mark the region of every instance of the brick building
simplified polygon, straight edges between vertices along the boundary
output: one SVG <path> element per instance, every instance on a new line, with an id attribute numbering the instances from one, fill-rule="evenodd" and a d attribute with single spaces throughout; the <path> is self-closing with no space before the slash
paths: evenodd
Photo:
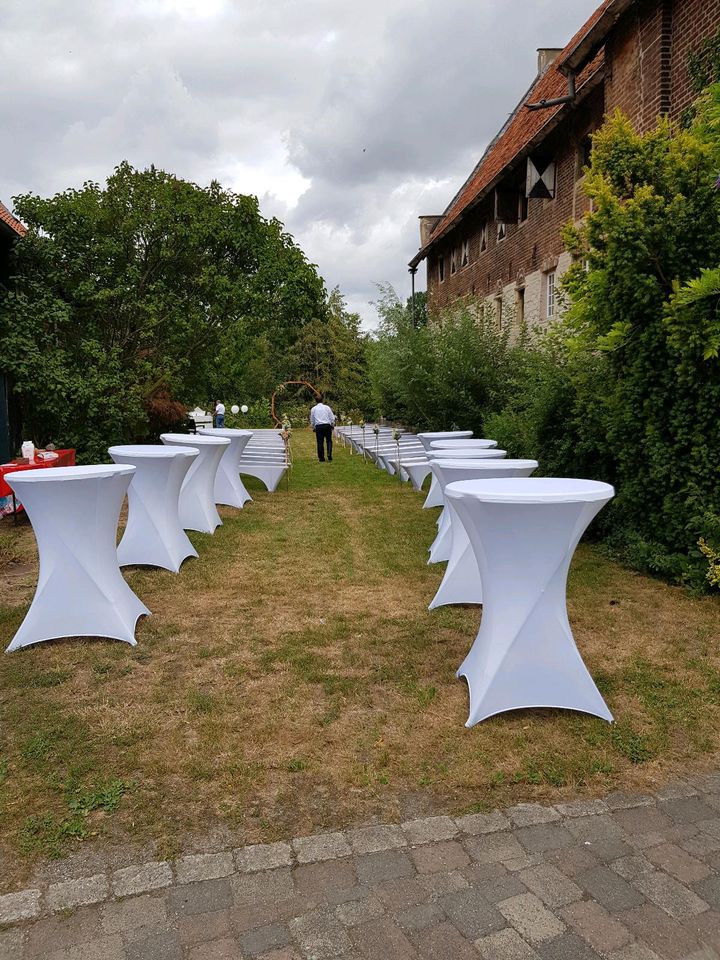
<path id="1" fill-rule="evenodd" d="M 25 234 L 26 230 L 23 224 L 13 216 L 4 204 L 0 201 L 0 285 L 5 283 L 8 275 L 10 252 L 17 239 Z M 7 380 L 2 370 L 2 361 L 0 357 L 0 463 L 7 462 L 13 454 L 14 438 L 11 437 L 11 425 L 10 421 L 8 387 Z"/>
<path id="2" fill-rule="evenodd" d="M 518 330 L 523 322 L 530 327 L 550 321 L 558 312 L 557 283 L 571 261 L 561 241 L 561 228 L 568 220 L 581 218 L 589 206 L 583 190 L 583 173 L 590 154 L 592 133 L 599 128 L 605 115 L 621 109 L 641 132 L 652 127 L 661 114 L 677 120 L 694 100 L 688 58 L 706 38 L 714 37 L 720 28 L 720 0 L 605 0 L 564 49 L 538 50 L 538 74 L 520 103 L 441 216 L 420 216 L 421 248 L 410 263 L 411 272 L 426 260 L 428 305 L 431 316 L 460 298 L 472 296 L 489 303 L 500 326 Z"/>

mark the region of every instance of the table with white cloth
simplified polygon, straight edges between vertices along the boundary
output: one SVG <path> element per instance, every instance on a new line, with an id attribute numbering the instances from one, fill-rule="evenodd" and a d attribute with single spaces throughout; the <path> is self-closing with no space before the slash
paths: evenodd
<path id="1" fill-rule="evenodd" d="M 135 471 L 128 492 L 128 517 L 124 533 L 118 548 L 119 565 L 150 565 L 178 572 L 185 558 L 198 556 L 182 526 L 179 516 L 179 498 L 183 482 L 193 462 L 198 456 L 198 448 L 187 446 L 149 445 L 120 445 L 109 448 L 108 453 L 115 463 L 135 465 Z"/>
<path id="2" fill-rule="evenodd" d="M 197 434 L 225 438 L 229 440 L 229 446 L 225 449 L 217 471 L 214 487 L 214 498 L 216 503 L 241 508 L 252 499 L 240 478 L 240 472 L 239 465 L 244 451 L 253 435 L 253 431 L 231 428 L 200 428 Z"/>
<path id="3" fill-rule="evenodd" d="M 430 449 L 430 444 L 434 441 L 452 439 L 466 439 L 472 437 L 474 431 L 466 431 L 456 430 L 454 431 L 437 431 L 418 433 L 417 437 L 426 449 Z"/>
<path id="4" fill-rule="evenodd" d="M 451 498 L 446 497 L 444 512 L 449 524 L 450 547 L 446 570 L 438 591 L 430 604 L 429 609 L 451 604 L 482 604 L 482 587 L 478 566 L 465 529 L 455 509 Z M 538 468 L 538 462 L 534 460 L 516 459 L 507 460 L 449 459 L 432 462 L 432 469 L 438 473 L 439 481 L 443 490 L 451 483 L 475 479 L 497 479 L 509 477 L 528 477 Z"/>
<path id="5" fill-rule="evenodd" d="M 485 448 L 490 448 L 497 447 L 498 444 L 496 440 L 481 438 L 464 438 L 460 439 L 454 438 L 455 439 L 434 440 L 429 443 L 429 450 L 445 450 L 452 451 L 460 449 L 469 449 L 474 447 Z"/>
<path id="6" fill-rule="evenodd" d="M 120 511 L 135 469 L 130 464 L 65 467 L 6 475 L 5 479 L 23 504 L 33 528 L 39 552 L 39 574 L 36 592 L 27 615 L 7 648 L 7 652 L 38 642 L 65 637 L 93 636 L 117 639 L 135 645 L 135 628 L 138 618 L 151 613 L 122 578 L 117 558 L 116 535 Z"/>
<path id="7" fill-rule="evenodd" d="M 453 459 L 472 459 L 477 460 L 506 458 L 508 452 L 497 447 L 487 448 L 473 447 L 468 449 L 458 450 L 449 455 L 447 451 L 428 449 L 426 456 L 431 463 L 441 459 L 448 459 L 451 455 Z M 444 502 L 442 490 L 436 476 L 434 474 L 426 500 L 423 505 L 423 509 L 439 506 L 444 506 Z"/>
<path id="8" fill-rule="evenodd" d="M 230 440 L 220 436 L 177 434 L 161 434 L 163 445 L 197 448 L 198 454 L 187 473 L 181 488 L 179 500 L 179 516 L 183 528 L 211 534 L 222 522 L 216 507 L 214 492 L 216 476 L 220 462 L 225 451 L 230 444 Z"/>
<path id="9" fill-rule="evenodd" d="M 467 727 L 503 711 L 527 708 L 562 708 L 588 713 L 612 722 L 612 716 L 576 648 L 566 609 L 566 581 L 573 553 L 586 527 L 615 493 L 611 485 L 589 480 L 549 478 L 510 478 L 450 483 L 444 490 L 465 527 L 478 565 L 483 589 L 483 614 L 478 637 L 457 673 L 469 682 L 470 708 Z"/>

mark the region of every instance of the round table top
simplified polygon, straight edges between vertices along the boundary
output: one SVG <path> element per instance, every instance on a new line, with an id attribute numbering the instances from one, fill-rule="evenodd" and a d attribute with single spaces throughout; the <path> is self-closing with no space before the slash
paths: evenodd
<path id="1" fill-rule="evenodd" d="M 161 458 L 171 458 L 177 456 L 198 456 L 197 448 L 190 446 L 185 447 L 179 446 L 168 446 L 160 444 L 145 445 L 139 444 L 130 444 L 113 446 L 108 449 L 109 456 L 121 456 L 146 459 Z"/>
<path id="2" fill-rule="evenodd" d="M 205 434 L 184 434 L 166 433 L 161 435 L 161 440 L 166 443 L 177 445 L 186 445 L 190 447 L 198 447 L 206 445 L 221 445 L 228 446 L 230 443 L 230 439 L 225 437 Z"/>
<path id="3" fill-rule="evenodd" d="M 456 438 L 469 438 L 473 436 L 473 431 L 443 431 L 423 432 L 416 435 L 431 440 L 436 440 Z"/>
<path id="4" fill-rule="evenodd" d="M 515 478 L 467 480 L 448 485 L 444 493 L 454 499 L 468 497 L 487 502 L 548 504 L 547 503 L 607 501 L 614 496 L 614 488 L 610 485 L 602 482 L 583 479 L 567 478 Z"/>
<path id="5" fill-rule="evenodd" d="M 538 469 L 538 461 L 527 459 L 503 459 L 501 463 L 496 459 L 489 458 L 481 459 L 475 459 L 471 458 L 459 459 L 449 456 L 448 459 L 434 459 L 431 464 L 432 468 L 436 466 L 443 470 L 461 470 L 465 471 L 472 470 L 478 473 L 501 470 L 514 471 L 532 469 Z"/>
<path id="6" fill-rule="evenodd" d="M 431 441 L 430 445 L 432 449 L 441 449 L 470 448 L 474 447 L 485 448 L 497 447 L 497 441 L 489 439 L 477 438 L 456 438 L 454 439 L 437 440 Z"/>
<path id="7" fill-rule="evenodd" d="M 238 436 L 253 436 L 253 431 L 245 429 L 233 428 L 223 428 L 201 427 L 198 432 L 204 435 L 226 437 L 231 439 Z"/>
<path id="8" fill-rule="evenodd" d="M 495 448 L 473 448 L 469 449 L 455 449 L 451 451 L 443 450 L 430 450 L 426 452 L 427 458 L 433 461 L 449 459 L 475 459 L 479 460 L 486 459 L 498 459 L 506 457 L 507 451 Z"/>
<path id="9" fill-rule="evenodd" d="M 32 471 L 23 471 L 7 473 L 4 478 L 11 486 L 21 484 L 58 482 L 72 480 L 79 480 L 100 479 L 113 476 L 133 474 L 136 468 L 129 464 L 102 464 L 98 465 L 57 467 Z"/>

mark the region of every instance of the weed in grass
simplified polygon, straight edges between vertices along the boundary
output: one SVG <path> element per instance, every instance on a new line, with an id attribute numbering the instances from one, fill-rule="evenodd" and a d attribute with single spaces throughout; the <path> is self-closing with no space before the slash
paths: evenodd
<path id="1" fill-rule="evenodd" d="M 304 760 L 299 758 L 295 758 L 288 762 L 287 767 L 288 771 L 292 773 L 302 772 L 308 768 L 308 763 Z"/>
<path id="2" fill-rule="evenodd" d="M 216 699 L 213 695 L 203 691 L 194 689 L 189 691 L 187 695 L 188 705 L 191 711 L 196 714 L 209 714 L 214 712 L 217 707 L 217 703 Z"/>

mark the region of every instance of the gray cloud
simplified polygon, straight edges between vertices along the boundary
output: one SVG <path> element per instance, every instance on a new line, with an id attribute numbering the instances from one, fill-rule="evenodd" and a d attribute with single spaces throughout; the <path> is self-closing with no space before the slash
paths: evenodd
<path id="1" fill-rule="evenodd" d="M 442 210 L 530 82 L 535 71 L 535 47 L 563 45 L 596 5 L 594 0 L 367 0 L 363 6 L 332 0 L 138 0 L 5 0 L 0 38 L 0 118 L 5 146 L 0 179 L 0 199 L 28 191 L 46 194 L 93 179 L 102 181 L 122 158 L 140 166 L 152 163 L 204 184 L 215 178 L 237 191 L 259 194 L 265 214 L 281 216 L 331 286 L 338 284 L 371 326 L 376 281 L 391 281 L 403 295 L 408 289 L 406 263 L 418 246 L 417 215 Z"/>

